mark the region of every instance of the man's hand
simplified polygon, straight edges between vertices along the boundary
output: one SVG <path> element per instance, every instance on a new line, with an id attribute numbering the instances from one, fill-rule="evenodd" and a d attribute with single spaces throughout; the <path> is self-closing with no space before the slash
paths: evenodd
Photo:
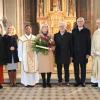
<path id="1" fill-rule="evenodd" d="M 70 62 L 72 62 L 73 61 L 73 57 L 70 57 Z"/>
<path id="2" fill-rule="evenodd" d="M 87 60 L 89 57 L 89 55 L 86 55 Z"/>
<path id="3" fill-rule="evenodd" d="M 12 46 L 13 47 L 10 47 L 11 52 L 12 51 L 16 49 Z"/>

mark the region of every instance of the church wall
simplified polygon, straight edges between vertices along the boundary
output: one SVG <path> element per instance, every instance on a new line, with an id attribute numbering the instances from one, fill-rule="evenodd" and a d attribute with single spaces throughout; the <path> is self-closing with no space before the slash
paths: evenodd
<path id="1" fill-rule="evenodd" d="M 16 29 L 16 34 L 17 32 L 18 36 L 22 35 L 23 31 L 23 0 L 4 0 L 4 16 L 6 16 L 8 20 L 8 23 L 10 23 L 14 25 Z"/>
<path id="2" fill-rule="evenodd" d="M 99 18 L 100 18 L 100 6 L 99 8 L 100 4 L 100 0 L 91 0 L 91 11 L 92 15 L 91 13 L 92 21 L 91 19 L 92 29 L 93 33 L 94 32 L 96 28 L 96 19 Z"/>
<path id="3" fill-rule="evenodd" d="M 3 0 L 0 0 L 0 24 L 2 24 L 3 13 Z M 2 25 L 2 26 L 3 26 L 4 25 Z"/>
<path id="4" fill-rule="evenodd" d="M 0 23 L 1 21 L 1 20 L 3 16 L 3 0 L 0 0 Z"/>
<path id="5" fill-rule="evenodd" d="M 8 22 L 12 24 L 16 27 L 16 17 L 17 19 L 16 14 L 16 0 L 4 0 L 4 16 L 6 16 L 8 20 Z"/>

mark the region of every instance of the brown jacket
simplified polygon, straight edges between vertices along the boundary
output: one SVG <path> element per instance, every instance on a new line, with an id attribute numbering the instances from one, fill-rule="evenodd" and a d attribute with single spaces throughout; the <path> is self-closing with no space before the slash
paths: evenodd
<path id="1" fill-rule="evenodd" d="M 38 53 L 38 63 L 39 69 L 39 73 L 42 73 L 53 72 L 54 68 L 54 56 L 52 51 L 48 51 L 50 52 L 46 55 L 42 54 L 43 53 Z"/>

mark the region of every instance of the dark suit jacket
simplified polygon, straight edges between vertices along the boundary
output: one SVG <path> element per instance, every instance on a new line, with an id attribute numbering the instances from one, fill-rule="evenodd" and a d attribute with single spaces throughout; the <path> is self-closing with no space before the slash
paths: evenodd
<path id="1" fill-rule="evenodd" d="M 14 63 L 17 63 L 19 61 L 18 56 L 18 52 L 17 47 L 18 49 L 17 42 L 17 37 L 18 39 L 17 35 L 10 36 L 8 35 L 4 35 L 3 39 L 4 39 L 5 46 L 6 50 L 6 62 L 8 63 L 12 63 L 12 55 L 14 59 Z M 13 51 L 10 50 L 11 45 L 12 46 L 14 46 L 15 50 Z"/>
<path id="2" fill-rule="evenodd" d="M 71 51 L 72 48 L 71 43 L 71 34 L 66 31 L 63 36 L 59 33 L 61 32 L 59 32 L 54 35 L 55 47 L 55 60 L 58 65 L 59 63 L 62 64 L 69 62 L 70 62 L 71 53 L 72 49 Z"/>
<path id="3" fill-rule="evenodd" d="M 74 61 L 76 61 L 87 62 L 86 55 L 90 55 L 91 47 L 91 35 L 90 30 L 84 27 L 80 32 L 77 26 L 76 29 L 75 27 L 72 31 L 72 39 L 73 51 L 73 55 Z"/>
<path id="4" fill-rule="evenodd" d="M 6 64 L 6 58 L 4 45 L 3 39 L 0 33 L 0 65 Z"/>

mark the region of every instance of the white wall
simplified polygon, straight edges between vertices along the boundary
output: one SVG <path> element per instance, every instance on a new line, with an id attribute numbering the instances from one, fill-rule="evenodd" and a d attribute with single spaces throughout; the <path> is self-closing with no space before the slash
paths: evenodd
<path id="1" fill-rule="evenodd" d="M 4 0 L 4 16 L 6 16 L 8 20 L 8 22 L 12 24 L 16 27 L 16 0 Z"/>
<path id="2" fill-rule="evenodd" d="M 0 19 L 2 19 L 3 15 L 3 4 L 2 0 L 0 0 Z"/>
<path id="3" fill-rule="evenodd" d="M 16 29 L 17 34 L 20 36 L 22 34 L 23 30 L 23 0 L 4 0 L 4 16 L 6 16 L 8 20 L 8 22 L 14 25 Z"/>
<path id="4" fill-rule="evenodd" d="M 0 24 L 3 26 L 2 22 L 3 14 L 3 0 L 0 0 Z M 4 28 L 3 29 L 3 35 L 5 33 Z"/>

